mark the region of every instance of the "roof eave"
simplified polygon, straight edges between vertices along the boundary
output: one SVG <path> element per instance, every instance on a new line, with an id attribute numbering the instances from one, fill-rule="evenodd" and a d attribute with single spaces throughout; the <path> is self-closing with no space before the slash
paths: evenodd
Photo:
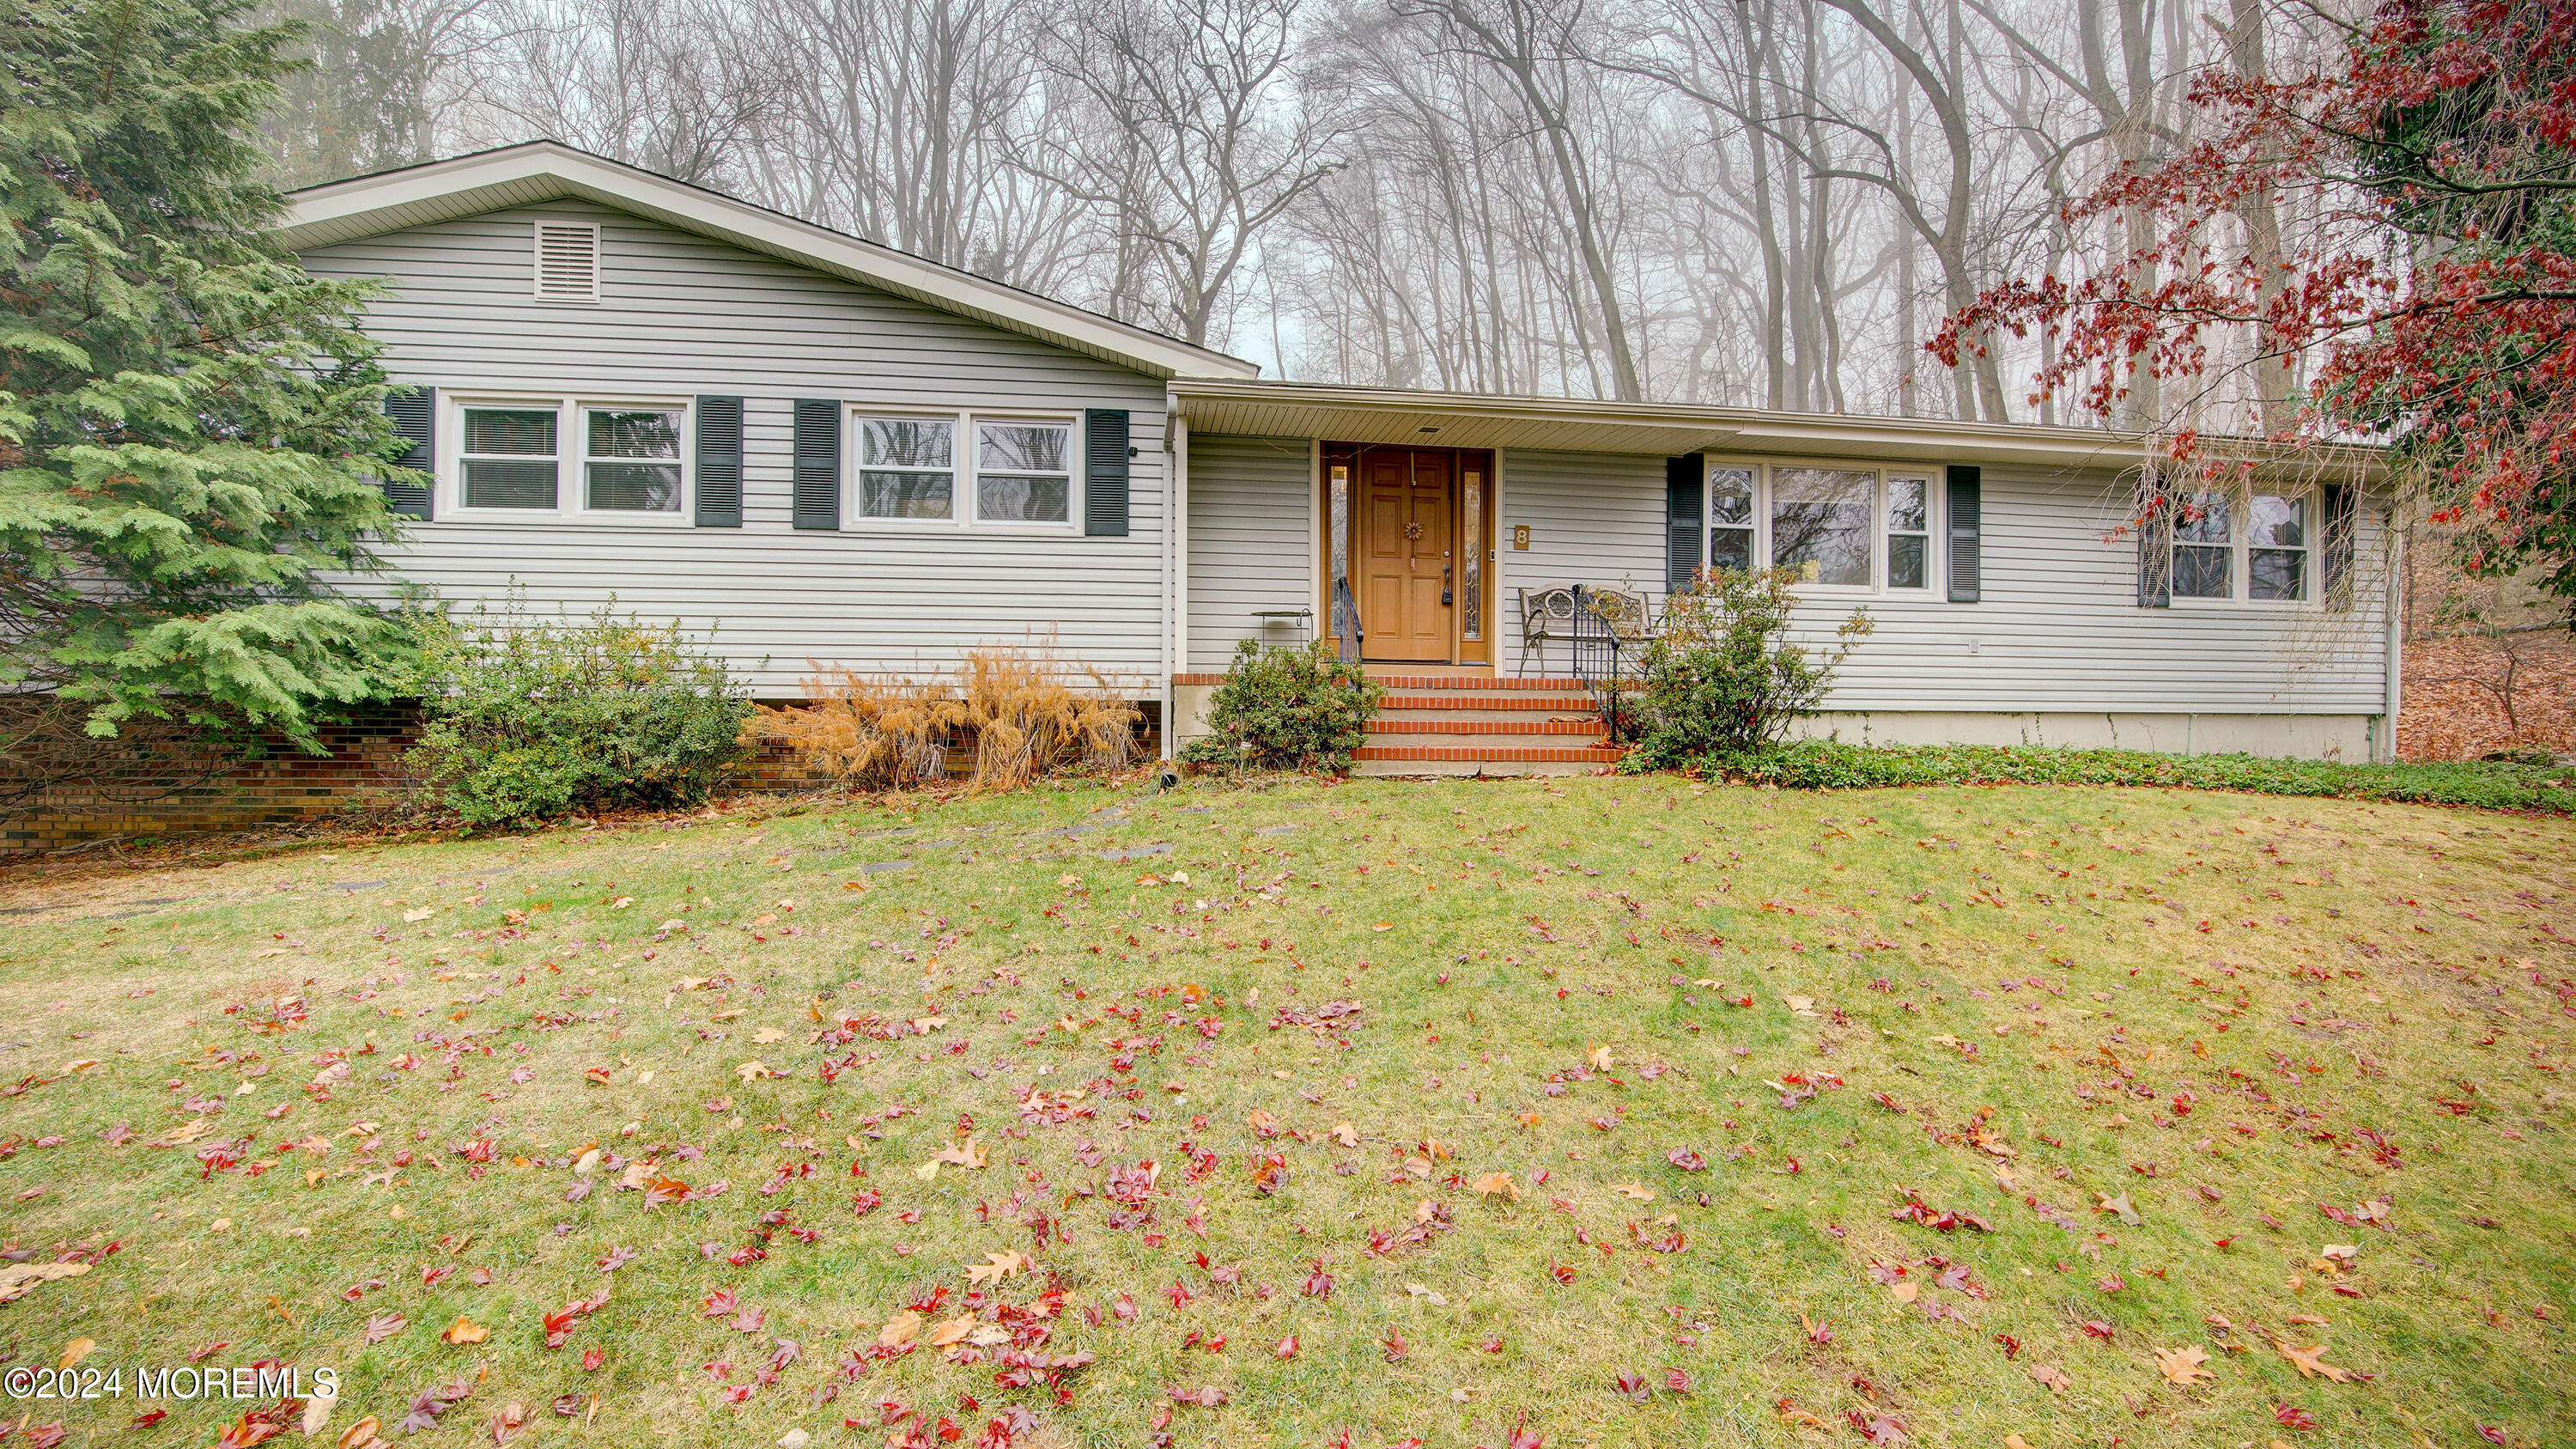
<path id="1" fill-rule="evenodd" d="M 1632 434 L 1632 451 L 1784 453 L 1859 458 L 1920 458 L 1926 446 L 1938 446 L 1944 461 L 2121 470 L 2136 466 L 2149 445 L 2140 435 L 2093 429 L 1866 416 L 1793 413 L 1722 407 L 1620 403 L 1578 399 L 1511 397 L 1250 380 L 1176 379 L 1169 386 L 1185 415 L 1222 406 L 1264 405 L 1354 421 L 1399 415 L 1453 417 L 1471 426 L 1503 419 L 1556 422 Z M 2265 467 L 2327 467 L 2376 482 L 2388 471 L 2385 449 L 2358 445 L 2284 445 L 2258 439 L 2213 438 L 2203 440 L 2203 456 L 2248 460 Z M 1458 446 L 1445 428 L 1425 445 Z M 1353 441 L 1401 441 L 1362 436 Z"/>

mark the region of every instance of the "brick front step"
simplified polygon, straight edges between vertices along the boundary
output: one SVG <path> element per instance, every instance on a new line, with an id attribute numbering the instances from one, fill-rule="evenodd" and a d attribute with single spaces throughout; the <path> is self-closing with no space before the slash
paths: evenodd
<path id="1" fill-rule="evenodd" d="M 1364 746 L 1354 752 L 1354 759 L 1365 762 L 1436 761 L 1483 763 L 1542 763 L 1607 765 L 1616 763 L 1628 753 L 1624 748 L 1607 746 L 1566 747 L 1542 746 L 1461 745 L 1457 746 Z"/>
<path id="2" fill-rule="evenodd" d="M 1365 746 L 1355 752 L 1353 774 L 1364 777 L 1444 776 L 1565 776 L 1594 774 L 1614 765 L 1626 752 L 1616 748 L 1464 744 L 1454 745 Z"/>
<path id="3" fill-rule="evenodd" d="M 1411 675 L 1371 675 L 1391 691 L 1416 690 L 1459 690 L 1525 692 L 1530 691 L 1579 692 L 1586 688 L 1582 680 L 1574 678 L 1534 677 L 1523 678 L 1476 674 L 1442 675 L 1431 674 Z M 1171 682 L 1176 686 L 1210 686 L 1222 684 L 1224 677 L 1221 673 L 1189 672 L 1173 674 Z"/>
<path id="4" fill-rule="evenodd" d="M 1598 737 L 1602 732 L 1599 718 L 1537 719 L 1510 718 L 1493 720 L 1436 715 L 1427 718 L 1411 719 L 1372 718 L 1365 726 L 1369 734 L 1448 734 L 1521 737 L 1567 735 Z"/>
<path id="5" fill-rule="evenodd" d="M 1574 695 L 1404 694 L 1389 696 L 1381 706 L 1381 713 L 1401 711 L 1500 711 L 1592 715 L 1596 708 L 1589 696 Z"/>

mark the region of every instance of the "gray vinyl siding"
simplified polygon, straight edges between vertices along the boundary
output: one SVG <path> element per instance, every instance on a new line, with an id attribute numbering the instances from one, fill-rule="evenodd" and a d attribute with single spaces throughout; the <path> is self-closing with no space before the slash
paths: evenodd
<path id="1" fill-rule="evenodd" d="M 2114 534 L 2129 515 L 2127 491 L 2108 473 L 2053 475 L 1989 466 L 1983 471 L 1983 602 L 1948 604 L 1938 588 L 1822 602 L 1800 609 L 1797 621 L 1810 643 L 1822 644 L 1855 604 L 1865 604 L 1877 628 L 1846 662 L 1829 703 L 1837 711 L 1883 710 L 2366 714 L 2383 709 L 2386 579 L 2379 513 L 2365 508 L 2355 548 L 2355 609 L 2342 615 L 2307 607 L 2181 602 L 2162 610 L 2135 606 L 2135 540 Z M 1640 587 L 1660 601 L 1665 541 L 1663 462 L 1659 459 L 1512 450 L 1503 456 L 1503 608 L 1508 618 L 1498 662 L 1507 673 L 1561 672 L 1568 664 L 1561 648 L 1522 671 L 1515 589 L 1574 583 Z M 1511 527 L 1532 527 L 1530 551 L 1510 550 Z"/>
<path id="2" fill-rule="evenodd" d="M 1837 711 L 2372 715 L 2384 709 L 2386 577 L 2380 512 L 2365 507 L 2356 544 L 2355 610 L 2337 615 L 2314 607 L 2179 603 L 2163 610 L 2135 606 L 2135 541 L 2117 532 L 2128 516 L 2127 491 L 2110 473 L 2052 474 L 1987 465 L 1983 473 L 1983 602 L 1948 604 L 1937 571 L 1930 589 L 1815 602 L 1796 620 L 1807 643 L 1823 645 L 1855 604 L 1866 605 L 1877 627 L 1847 661 L 1829 705 Z M 1561 675 L 1571 667 L 1564 644 L 1523 659 L 1518 591 L 1572 583 L 1639 588 L 1661 603 L 1665 539 L 1664 461 L 1653 457 L 1511 450 L 1500 459 L 1498 667 L 1506 674 Z M 1214 668 L 1259 607 L 1304 607 L 1312 523 L 1303 443 L 1195 436 L 1192 446 L 1191 667 Z M 1529 550 L 1510 548 L 1514 525 L 1531 528 Z"/>
<path id="3" fill-rule="evenodd" d="M 1222 671 L 1238 640 L 1249 638 L 1282 645 L 1311 638 L 1312 619 L 1265 621 L 1252 617 L 1255 611 L 1312 609 L 1314 522 L 1311 444 L 1303 439 L 1193 436 L 1190 440 L 1188 512 L 1188 670 Z"/>
<path id="4" fill-rule="evenodd" d="M 1568 675 L 1572 668 L 1570 643 L 1553 641 L 1526 648 L 1522 627 L 1521 592 L 1573 584 L 1641 590 L 1660 600 L 1665 570 L 1666 476 L 1663 458 L 1619 454 L 1507 451 L 1498 460 L 1502 485 L 1497 546 L 1500 621 L 1494 636 L 1498 671 L 1516 675 Z M 1512 547 L 1516 528 L 1530 528 L 1530 546 L 1525 552 Z"/>
<path id="5" fill-rule="evenodd" d="M 1165 661 L 1161 560 L 1168 499 L 1163 385 L 1114 365 L 590 203 L 569 202 L 498 212 L 315 249 L 302 258 L 317 275 L 392 279 L 368 320 L 394 381 L 460 391 L 741 395 L 746 399 L 743 528 L 723 529 L 548 520 L 429 522 L 389 558 L 398 575 L 461 605 L 519 594 L 532 610 L 583 612 L 600 603 L 704 634 L 759 696 L 787 697 L 816 663 L 914 675 L 946 672 L 969 646 L 1051 643 L 1064 660 L 1108 670 L 1149 698 Z M 1132 528 L 1125 538 L 992 528 L 894 528 L 853 520 L 837 533 L 790 528 L 790 411 L 795 398 L 833 398 L 890 408 L 1129 409 L 1133 428 Z M 541 217 L 603 224 L 601 302 L 551 305 L 531 298 L 532 224 Z M 855 439 L 844 439 L 844 517 L 855 504 Z"/>

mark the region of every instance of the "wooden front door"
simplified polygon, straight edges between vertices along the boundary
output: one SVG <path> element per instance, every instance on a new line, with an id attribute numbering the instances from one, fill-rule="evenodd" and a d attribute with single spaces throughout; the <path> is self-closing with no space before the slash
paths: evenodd
<path id="1" fill-rule="evenodd" d="M 1360 455 L 1359 515 L 1356 526 L 1364 657 L 1372 660 L 1446 662 L 1452 659 L 1455 613 L 1453 456 L 1444 452 L 1367 448 Z"/>

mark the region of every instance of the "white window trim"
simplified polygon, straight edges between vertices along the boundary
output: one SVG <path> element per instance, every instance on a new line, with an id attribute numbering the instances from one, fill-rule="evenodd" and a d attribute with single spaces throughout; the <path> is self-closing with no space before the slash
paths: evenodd
<path id="1" fill-rule="evenodd" d="M 1787 460 L 1710 454 L 1704 456 L 1701 526 L 1699 532 L 1700 562 L 1705 567 L 1710 560 L 1710 533 L 1719 526 L 1714 513 L 1715 489 L 1708 479 L 1721 469 L 1749 470 L 1753 473 L 1752 550 L 1757 568 L 1771 568 L 1772 470 L 1781 467 L 1867 473 L 1873 476 L 1871 513 L 1870 582 L 1864 585 L 1793 584 L 1796 593 L 1821 599 L 1884 598 L 1895 602 L 1943 600 L 1945 553 L 1938 545 L 1946 519 L 1946 489 L 1941 468 L 1896 467 L 1862 460 L 1824 458 Z M 1925 536 L 1927 540 L 1925 578 L 1922 587 L 1897 587 L 1888 583 L 1888 480 L 1891 475 L 1923 478 L 1927 483 Z"/>
<path id="2" fill-rule="evenodd" d="M 969 532 L 1042 537 L 1081 536 L 1085 517 L 1086 459 L 1085 416 L 1078 410 L 1033 409 L 1017 406 L 964 407 L 953 410 L 853 402 L 846 405 L 844 420 L 842 528 L 846 531 L 933 532 Z M 860 475 L 865 472 L 863 426 L 871 418 L 952 423 L 952 505 L 950 518 L 940 519 L 874 517 L 864 513 Z M 976 479 L 981 469 L 979 425 L 985 423 L 1061 426 L 1068 430 L 1067 474 L 1067 518 L 1062 523 L 979 518 L 980 495 Z"/>
<path id="3" fill-rule="evenodd" d="M 2167 607 L 2186 610 L 2257 611 L 2288 612 L 2322 608 L 2322 568 L 2323 494 L 2315 485 L 2253 487 L 2230 484 L 2231 524 L 2227 547 L 2230 557 L 2230 593 L 2226 596 L 2186 595 L 2173 588 L 2173 553 L 2185 547 L 2215 548 L 2220 545 L 2190 543 L 2173 536 L 2175 529 L 2168 527 L 2166 569 Z M 2253 514 L 2252 499 L 2257 495 L 2298 499 L 2302 502 L 2305 564 L 2302 570 L 2302 596 L 2289 599 L 2253 598 L 2251 565 Z M 2173 494 L 2177 511 L 2191 494 L 2217 490 L 2181 487 Z"/>
<path id="4" fill-rule="evenodd" d="M 605 261 L 603 226 L 596 222 L 539 218 L 532 223 L 530 235 L 531 298 L 541 304 L 583 306 L 599 304 L 603 300 Z M 544 236 L 549 229 L 560 231 L 587 231 L 591 246 L 591 290 L 585 296 L 544 291 Z"/>
<path id="5" fill-rule="evenodd" d="M 611 392 L 547 393 L 451 392 L 441 391 L 439 497 L 434 511 L 442 522 L 565 522 L 591 526 L 663 528 L 695 526 L 695 414 L 693 397 L 628 395 Z M 593 509 L 586 506 L 587 433 L 581 422 L 584 408 L 679 411 L 681 491 L 677 509 L 664 511 Z M 528 410 L 550 409 L 556 413 L 556 507 L 549 509 L 470 507 L 464 503 L 464 413 L 489 408 Z"/>

